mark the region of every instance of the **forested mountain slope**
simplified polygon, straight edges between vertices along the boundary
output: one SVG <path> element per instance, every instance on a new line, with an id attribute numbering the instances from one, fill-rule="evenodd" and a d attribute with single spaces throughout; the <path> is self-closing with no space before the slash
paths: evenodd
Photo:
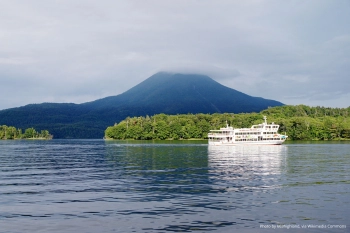
<path id="1" fill-rule="evenodd" d="M 160 72 L 150 77 L 136 86 L 121 94 L 81 104 L 63 103 L 54 103 L 32 104 L 21 107 L 8 109 L 0 111 L 0 125 L 15 125 L 20 128 L 28 128 L 33 127 L 39 130 L 46 129 L 57 138 L 102 138 L 106 127 L 122 120 L 127 117 L 152 115 L 160 113 L 170 114 L 205 113 L 221 113 L 228 112 L 232 113 L 253 112 L 258 112 L 269 107 L 284 105 L 277 101 L 264 99 L 259 97 L 253 97 L 222 85 L 207 76 L 192 74 L 179 74 Z"/>

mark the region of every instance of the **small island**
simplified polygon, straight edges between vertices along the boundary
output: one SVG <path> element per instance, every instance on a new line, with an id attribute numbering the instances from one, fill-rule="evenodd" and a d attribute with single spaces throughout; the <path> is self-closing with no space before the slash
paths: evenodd
<path id="1" fill-rule="evenodd" d="M 279 132 L 288 136 L 288 140 L 350 140 L 350 108 L 337 108 L 311 107 L 303 105 L 292 106 L 288 105 L 275 107 L 269 108 L 258 113 L 242 113 L 238 114 L 228 113 L 200 114 L 183 114 L 173 115 L 159 114 L 152 116 L 127 117 L 126 119 L 109 127 L 105 131 L 105 139 L 115 139 L 122 140 L 126 139 L 143 140 L 178 140 L 201 139 L 208 139 L 208 130 L 219 129 L 227 124 L 236 128 L 248 128 L 252 125 L 261 123 L 262 116 L 267 116 L 270 121 L 280 125 Z"/>
<path id="2" fill-rule="evenodd" d="M 50 134 L 48 130 L 42 130 L 39 132 L 37 131 L 32 127 L 25 130 L 23 134 L 22 129 L 17 129 L 16 127 L 12 126 L 3 125 L 1 126 L 0 127 L 0 140 L 11 140 L 22 139 L 49 140 L 53 138 L 53 135 Z"/>

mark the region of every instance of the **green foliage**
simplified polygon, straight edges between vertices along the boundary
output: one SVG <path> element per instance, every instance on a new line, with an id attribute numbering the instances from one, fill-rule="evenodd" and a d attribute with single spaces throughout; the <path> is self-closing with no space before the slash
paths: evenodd
<path id="1" fill-rule="evenodd" d="M 0 125 L 0 140 L 17 139 L 52 139 L 52 135 L 50 135 L 49 131 L 45 130 L 41 130 L 41 132 L 40 133 L 36 131 L 33 127 L 25 130 L 24 134 L 23 134 L 21 129 L 16 129 L 15 127 L 11 126 L 2 125 L 1 127 Z"/>
<path id="2" fill-rule="evenodd" d="M 207 139 L 207 135 L 210 129 L 218 129 L 226 126 L 226 122 L 230 125 L 236 128 L 247 128 L 255 124 L 263 123 L 263 116 L 267 116 L 269 122 L 273 122 L 280 125 L 280 132 L 289 135 L 288 140 L 331 140 L 350 139 L 350 108 L 337 108 L 309 107 L 302 104 L 297 106 L 284 106 L 269 108 L 258 113 L 247 113 L 233 114 L 229 113 L 219 114 L 183 114 L 173 115 L 159 114 L 152 116 L 127 118 L 119 123 L 107 128 L 105 132 L 105 138 L 110 139 L 162 140 L 167 139 L 179 140 L 184 139 Z"/>

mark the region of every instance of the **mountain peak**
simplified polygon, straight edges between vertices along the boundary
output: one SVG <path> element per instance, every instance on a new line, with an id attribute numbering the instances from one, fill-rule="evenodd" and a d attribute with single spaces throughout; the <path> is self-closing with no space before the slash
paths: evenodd
<path id="1" fill-rule="evenodd" d="M 137 85 L 130 89 L 126 92 L 125 93 L 131 94 L 150 91 L 160 88 L 164 89 L 170 85 L 176 85 L 172 87 L 175 88 L 177 87 L 177 85 L 183 86 L 185 84 L 205 82 L 211 81 L 216 82 L 206 75 L 192 74 L 173 73 L 169 72 L 158 72 Z"/>

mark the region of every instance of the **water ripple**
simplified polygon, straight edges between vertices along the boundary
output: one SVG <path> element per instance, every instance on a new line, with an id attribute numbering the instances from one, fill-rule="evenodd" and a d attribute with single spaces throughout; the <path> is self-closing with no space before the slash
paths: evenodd
<path id="1" fill-rule="evenodd" d="M 287 144 L 282 146 L 228 147 L 209 147 L 203 142 L 131 142 L 92 140 L 53 140 L 49 141 L 0 141 L 0 224 L 3 232 L 187 232 L 200 231 L 230 232 L 235 229 L 259 229 L 260 224 L 347 224 L 349 215 L 350 165 L 350 143 L 330 144 Z M 340 230 L 329 229 L 334 232 L 346 232 Z"/>

